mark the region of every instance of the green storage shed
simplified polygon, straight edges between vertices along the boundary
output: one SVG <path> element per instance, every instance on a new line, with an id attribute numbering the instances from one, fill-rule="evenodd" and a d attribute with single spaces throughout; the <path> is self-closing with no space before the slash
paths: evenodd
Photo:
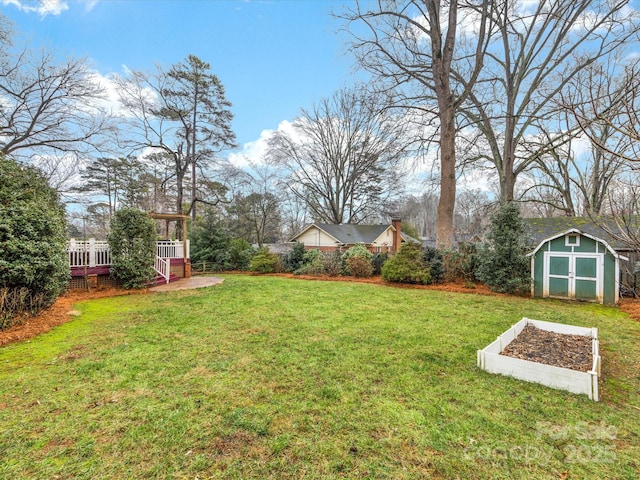
<path id="1" fill-rule="evenodd" d="M 532 297 L 548 297 L 589 301 L 612 305 L 619 301 L 620 260 L 629 260 L 616 252 L 604 239 L 583 232 L 576 227 L 542 240 L 529 255 L 531 259 Z"/>

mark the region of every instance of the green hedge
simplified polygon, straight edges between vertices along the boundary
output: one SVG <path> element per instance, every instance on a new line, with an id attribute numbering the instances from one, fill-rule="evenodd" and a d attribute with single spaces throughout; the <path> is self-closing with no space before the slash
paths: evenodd
<path id="1" fill-rule="evenodd" d="M 156 247 L 155 222 L 144 212 L 131 208 L 118 210 L 111 221 L 110 232 L 107 237 L 110 247 L 112 260 L 111 275 L 119 281 L 126 289 L 141 288 L 156 279 L 157 273 L 154 268 L 155 258 L 157 254 Z"/>
<path id="2" fill-rule="evenodd" d="M 423 251 L 419 245 L 411 243 L 404 243 L 397 254 L 388 259 L 382 268 L 382 278 L 387 281 L 400 283 L 423 284 L 428 284 L 431 280 L 430 269 L 429 265 L 425 262 Z"/>
<path id="3" fill-rule="evenodd" d="M 34 314 L 54 303 L 67 286 L 70 274 L 69 264 L 66 250 L 67 242 L 65 209 L 56 191 L 49 186 L 45 177 L 35 168 L 22 165 L 14 161 L 0 156 L 0 330 L 18 322 L 22 312 Z"/>

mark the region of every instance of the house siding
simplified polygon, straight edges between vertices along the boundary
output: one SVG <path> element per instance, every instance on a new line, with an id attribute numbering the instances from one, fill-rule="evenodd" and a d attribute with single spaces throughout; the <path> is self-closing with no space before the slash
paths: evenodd
<path id="1" fill-rule="evenodd" d="M 295 237 L 295 241 L 305 244 L 305 250 L 316 249 L 325 252 L 339 250 L 343 251 L 357 244 L 364 244 L 369 251 L 373 253 L 393 251 L 393 237 L 394 233 L 393 229 L 389 227 L 370 243 L 363 243 L 365 240 L 353 241 L 347 241 L 341 242 L 318 227 L 314 226 Z"/>
<path id="2" fill-rule="evenodd" d="M 380 248 L 380 251 L 385 252 L 389 251 L 393 249 L 393 236 L 394 232 L 391 228 L 387 228 L 372 244 L 372 248 L 369 249 L 375 254 Z"/>
<path id="3" fill-rule="evenodd" d="M 328 235 L 322 231 L 316 228 L 311 228 L 295 239 L 299 242 L 304 244 L 306 249 L 318 249 L 325 251 L 335 250 L 339 246 L 334 238 Z"/>

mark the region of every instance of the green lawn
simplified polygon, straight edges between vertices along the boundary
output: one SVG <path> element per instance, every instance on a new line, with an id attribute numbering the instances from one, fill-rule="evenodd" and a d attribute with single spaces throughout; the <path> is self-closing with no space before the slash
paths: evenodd
<path id="1" fill-rule="evenodd" d="M 595 305 L 393 288 L 366 284 L 293 280 L 275 277 L 230 275 L 221 286 L 191 291 L 107 298 L 77 304 L 83 315 L 47 334 L 0 350 L 0 478 L 74 479 L 91 478 L 335 478 L 558 479 L 567 471 L 572 479 L 636 479 L 640 471 L 640 325 L 616 309 Z M 600 403 L 579 396 L 483 372 L 476 367 L 476 353 L 523 316 L 599 328 L 603 362 Z"/>

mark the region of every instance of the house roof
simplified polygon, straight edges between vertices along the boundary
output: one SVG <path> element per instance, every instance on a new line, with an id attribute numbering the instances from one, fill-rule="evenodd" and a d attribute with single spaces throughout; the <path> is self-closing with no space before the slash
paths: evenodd
<path id="1" fill-rule="evenodd" d="M 423 242 L 420 240 L 416 238 L 405 233 L 401 230 L 401 236 L 402 240 L 406 242 L 410 242 L 418 244 L 422 244 Z"/>
<path id="2" fill-rule="evenodd" d="M 533 248 L 537 246 L 545 240 L 559 235 L 570 230 L 577 230 L 580 232 L 604 241 L 617 251 L 627 251 L 631 250 L 628 243 L 624 241 L 626 226 L 622 226 L 613 218 L 600 218 L 594 219 L 587 217 L 552 217 L 550 218 L 525 218 L 524 221 L 528 228 L 529 235 L 528 244 Z M 630 223 L 630 227 L 634 232 L 637 237 L 639 233 L 640 223 L 638 217 L 634 217 Z"/>
<path id="3" fill-rule="evenodd" d="M 316 223 L 306 228 L 293 238 L 295 239 L 303 233 L 314 226 L 334 238 L 338 243 L 345 244 L 354 244 L 358 243 L 371 244 L 385 231 L 391 227 L 387 224 L 373 225 L 366 225 L 344 224 L 340 225 L 321 223 Z"/>
<path id="4" fill-rule="evenodd" d="M 293 237 L 291 241 L 294 241 L 310 229 L 315 227 L 321 230 L 334 239 L 336 243 L 348 245 L 360 243 L 368 245 L 373 243 L 388 229 L 394 230 L 394 226 L 387 224 L 369 225 L 343 224 L 339 225 L 323 223 L 315 223 L 308 226 Z M 402 241 L 407 242 L 420 243 L 422 242 L 405 233 L 401 230 L 401 235 Z"/>
<path id="5" fill-rule="evenodd" d="M 453 236 L 452 245 L 454 247 L 458 247 L 462 244 L 471 243 L 481 243 L 483 240 L 479 234 L 475 233 L 458 232 L 454 232 Z M 423 247 L 436 248 L 436 237 L 424 237 L 420 242 Z M 418 241 L 414 239 L 416 242 Z"/>

